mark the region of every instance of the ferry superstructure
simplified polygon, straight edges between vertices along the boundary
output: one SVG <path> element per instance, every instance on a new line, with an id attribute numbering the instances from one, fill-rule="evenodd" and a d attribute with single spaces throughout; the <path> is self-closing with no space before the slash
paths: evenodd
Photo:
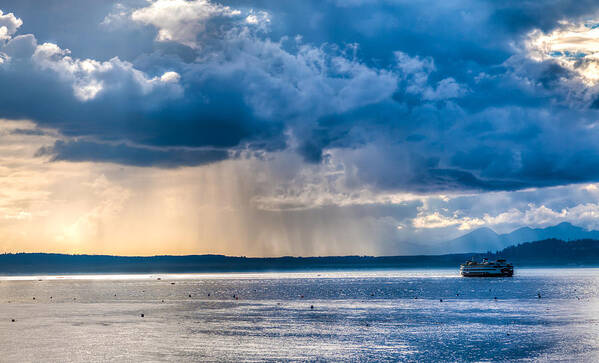
<path id="1" fill-rule="evenodd" d="M 499 259 L 495 261 L 489 261 L 485 258 L 480 262 L 468 261 L 460 266 L 460 274 L 465 277 L 508 277 L 513 276 L 514 271 L 513 269 L 513 265 L 509 263 L 504 259 Z"/>

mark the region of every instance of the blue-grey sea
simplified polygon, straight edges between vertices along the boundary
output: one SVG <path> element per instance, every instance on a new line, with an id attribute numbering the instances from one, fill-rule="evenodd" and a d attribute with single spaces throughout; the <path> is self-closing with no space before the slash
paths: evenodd
<path id="1" fill-rule="evenodd" d="M 415 270 L 245 274 L 202 274 L 15 276 L 0 277 L 0 362 L 178 361 L 407 361 L 430 362 L 491 361 L 599 361 L 599 269 L 518 269 L 513 278 L 461 278 L 456 270 Z"/>

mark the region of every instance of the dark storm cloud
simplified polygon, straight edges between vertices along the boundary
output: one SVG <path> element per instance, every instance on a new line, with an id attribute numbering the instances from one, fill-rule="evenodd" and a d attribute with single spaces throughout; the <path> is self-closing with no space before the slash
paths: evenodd
<path id="1" fill-rule="evenodd" d="M 524 41 L 531 30 L 552 31 L 563 18 L 574 22 L 597 15 L 596 1 L 510 2 L 458 1 L 449 2 L 367 1 L 307 1 L 234 0 L 221 2 L 178 2 L 187 12 L 153 12 L 150 2 L 49 1 L 45 2 L 7 1 L 2 4 L 3 12 L 14 12 L 24 23 L 12 38 L 0 44 L 0 50 L 11 59 L 0 65 L 0 86 L 11 91 L 0 94 L 0 118 L 33 119 L 39 126 L 58 129 L 66 137 L 85 136 L 87 141 L 61 141 L 45 151 L 59 160 L 93 160 L 145 166 L 199 165 L 228 158 L 237 147 L 271 151 L 292 148 L 309 163 L 323 163 L 331 149 L 343 150 L 336 155 L 352 173 L 345 181 L 351 185 L 368 185 L 379 189 L 427 192 L 443 190 L 507 190 L 599 180 L 599 154 L 595 145 L 596 91 L 574 81 L 575 75 L 553 60 L 535 62 L 525 55 Z M 47 41 L 61 48 L 40 53 L 39 47 Z M 196 16 L 190 21 L 170 18 L 182 13 Z M 100 63 L 80 65 L 87 57 Z M 215 148 L 219 151 L 204 152 L 202 148 Z"/>
<path id="2" fill-rule="evenodd" d="M 186 166 L 202 165 L 224 160 L 228 159 L 228 152 L 223 150 L 211 149 L 186 149 L 180 148 L 152 149 L 148 148 L 131 146 L 123 144 L 103 144 L 95 142 L 85 141 L 58 141 L 52 146 L 43 148 L 38 151 L 38 155 L 51 155 L 54 161 L 62 160 L 75 161 L 89 161 L 112 162 L 126 165 L 143 166 L 158 166 L 163 167 Z"/>

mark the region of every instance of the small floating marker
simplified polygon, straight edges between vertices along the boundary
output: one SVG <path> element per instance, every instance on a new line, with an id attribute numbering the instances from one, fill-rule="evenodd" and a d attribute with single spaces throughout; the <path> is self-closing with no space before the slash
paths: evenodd
<path id="1" fill-rule="evenodd" d="M 15 322 L 15 319 L 11 319 L 11 322 Z"/>
<path id="2" fill-rule="evenodd" d="M 140 316 L 143 318 L 145 316 L 143 312 Z"/>
<path id="3" fill-rule="evenodd" d="M 187 296 L 191 298 L 193 296 L 190 294 Z"/>
<path id="4" fill-rule="evenodd" d="M 441 302 L 443 302 L 443 299 L 438 300 Z"/>
<path id="5" fill-rule="evenodd" d="M 312 305 L 309 307 L 312 309 L 314 309 L 314 306 Z"/>
<path id="6" fill-rule="evenodd" d="M 33 297 L 33 301 L 34 300 L 37 298 Z"/>
<path id="7" fill-rule="evenodd" d="M 508 334 L 507 332 L 507 336 L 510 336 L 509 332 Z"/>

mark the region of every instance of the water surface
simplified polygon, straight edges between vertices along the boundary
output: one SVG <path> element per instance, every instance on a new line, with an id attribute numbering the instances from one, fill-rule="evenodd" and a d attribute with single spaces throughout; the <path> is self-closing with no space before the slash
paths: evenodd
<path id="1" fill-rule="evenodd" d="M 373 361 L 489 361 L 548 360 L 597 361 L 599 357 L 599 269 L 519 269 L 513 278 L 460 278 L 455 270 L 418 270 L 244 274 L 25 276 L 0 277 L 0 350 L 3 361 L 225 361 Z"/>

